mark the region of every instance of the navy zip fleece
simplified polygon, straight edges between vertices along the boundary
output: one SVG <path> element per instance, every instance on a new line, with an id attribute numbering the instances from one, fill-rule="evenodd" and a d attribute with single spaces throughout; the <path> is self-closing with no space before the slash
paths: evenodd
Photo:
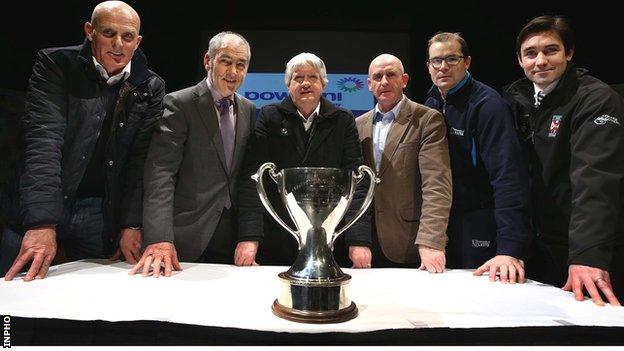
<path id="1" fill-rule="evenodd" d="M 467 72 L 467 77 L 443 99 L 437 87 L 433 86 L 430 90 L 425 105 L 441 111 L 446 119 L 454 189 L 453 210 L 463 212 L 467 212 L 479 209 L 493 209 L 496 226 L 497 255 L 509 255 L 522 260 L 526 254 L 530 238 L 528 219 L 528 173 L 514 126 L 511 110 L 503 98 L 493 89 L 474 79 Z"/>

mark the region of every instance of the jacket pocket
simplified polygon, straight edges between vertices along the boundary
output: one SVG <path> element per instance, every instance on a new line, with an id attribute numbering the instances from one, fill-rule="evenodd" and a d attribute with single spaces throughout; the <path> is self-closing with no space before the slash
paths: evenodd
<path id="1" fill-rule="evenodd" d="M 400 214 L 402 219 L 407 222 L 419 222 L 420 220 L 420 211 L 414 208 L 404 208 L 400 210 Z"/>
<path id="2" fill-rule="evenodd" d="M 184 210 L 190 211 L 194 210 L 196 206 L 196 202 L 195 198 L 193 198 L 178 194 L 174 194 L 174 208 Z"/>
<path id="3" fill-rule="evenodd" d="M 418 147 L 419 145 L 419 143 L 414 141 L 409 141 L 411 142 L 404 142 L 399 145 L 398 144 L 397 150 L 401 149 L 414 148 Z"/>
<path id="4" fill-rule="evenodd" d="M 410 177 L 416 171 L 416 167 L 418 164 L 418 152 L 420 146 L 418 142 L 407 142 L 399 145 L 397 149 L 396 154 L 397 161 L 399 161 L 405 176 Z"/>

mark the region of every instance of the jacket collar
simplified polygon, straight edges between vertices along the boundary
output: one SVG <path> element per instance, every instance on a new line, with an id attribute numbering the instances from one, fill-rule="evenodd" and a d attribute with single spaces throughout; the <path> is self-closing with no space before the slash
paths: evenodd
<path id="1" fill-rule="evenodd" d="M 232 165 L 228 169 L 226 161 L 222 136 L 221 135 L 215 103 L 212 93 L 207 84 L 206 79 L 202 79 L 195 87 L 194 94 L 195 105 L 197 114 L 206 128 L 208 138 L 213 144 L 216 150 L 222 166 L 224 173 L 230 175 L 235 174 L 242 161 L 242 156 L 244 149 L 244 140 L 241 136 L 247 131 L 252 129 L 251 123 L 251 117 L 244 108 L 237 108 L 241 103 L 241 96 L 237 93 L 233 93 L 233 98 L 237 115 L 235 130 L 235 144 Z"/>
<path id="2" fill-rule="evenodd" d="M 438 101 L 446 100 L 447 102 L 451 102 L 463 95 L 467 92 L 474 83 L 474 79 L 467 70 L 466 72 L 466 76 L 459 82 L 457 86 L 452 88 L 447 95 L 445 100 L 443 99 L 439 90 L 436 85 L 432 85 L 427 94 L 427 97 L 431 97 Z"/>
<path id="3" fill-rule="evenodd" d="M 542 106 L 546 104 L 551 100 L 563 93 L 564 89 L 569 86 L 575 84 L 579 76 L 585 75 L 588 71 L 582 68 L 577 68 L 571 61 L 566 68 L 557 85 L 550 93 L 545 96 Z M 509 95 L 522 102 L 528 105 L 533 105 L 534 97 L 534 86 L 532 81 L 525 77 L 511 84 L 504 89 Z"/>
<path id="4" fill-rule="evenodd" d="M 147 63 L 147 59 L 140 48 L 137 48 L 131 61 L 132 63 L 132 69 L 130 75 L 126 81 L 136 86 L 143 82 L 153 74 L 148 68 Z M 87 39 L 85 39 L 82 45 L 79 46 L 79 59 L 83 64 L 84 68 L 93 79 L 99 79 L 103 80 L 100 75 L 95 66 L 92 58 L 93 56 L 91 48 L 91 42 Z"/>
<path id="5" fill-rule="evenodd" d="M 316 117 L 319 118 L 318 123 L 321 119 L 328 118 L 333 118 L 335 113 L 340 110 L 334 105 L 322 96 L 321 95 L 320 102 L 320 106 L 319 115 Z M 298 114 L 297 109 L 289 94 L 281 103 L 277 105 L 278 110 L 279 110 L 286 115 L 299 119 L 301 118 Z"/>

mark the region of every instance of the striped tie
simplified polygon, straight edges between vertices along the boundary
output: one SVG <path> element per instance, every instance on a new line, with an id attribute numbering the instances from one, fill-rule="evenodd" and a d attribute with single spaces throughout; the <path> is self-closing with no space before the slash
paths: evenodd
<path id="1" fill-rule="evenodd" d="M 540 105 L 544 97 L 544 95 L 543 91 L 539 91 L 536 95 L 535 99 L 535 103 L 534 106 L 537 107 Z"/>

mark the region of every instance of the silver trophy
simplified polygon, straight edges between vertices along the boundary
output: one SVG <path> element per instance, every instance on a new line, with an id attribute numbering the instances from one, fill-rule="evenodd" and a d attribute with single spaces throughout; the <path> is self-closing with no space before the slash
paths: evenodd
<path id="1" fill-rule="evenodd" d="M 351 301 L 349 291 L 350 275 L 343 273 L 334 259 L 332 251 L 336 238 L 358 220 L 369 206 L 373 198 L 375 185 L 378 181 L 373 171 L 367 166 L 360 166 L 357 171 L 349 174 L 336 168 L 319 168 L 305 167 L 284 169 L 277 173 L 274 163 L 264 163 L 252 177 L 257 183 L 257 189 L 262 203 L 275 220 L 293 235 L 298 244 L 299 254 L 289 270 L 278 275 L 281 283 L 281 292 L 271 308 L 278 317 L 298 322 L 315 323 L 335 323 L 349 320 L 357 316 L 357 306 Z M 280 218 L 269 201 L 262 181 L 265 170 L 276 183 L 281 197 L 297 229 L 293 229 Z M 354 217 L 341 229 L 335 230 L 350 206 L 357 185 L 364 177 L 365 172 L 372 179 L 363 204 Z"/>

